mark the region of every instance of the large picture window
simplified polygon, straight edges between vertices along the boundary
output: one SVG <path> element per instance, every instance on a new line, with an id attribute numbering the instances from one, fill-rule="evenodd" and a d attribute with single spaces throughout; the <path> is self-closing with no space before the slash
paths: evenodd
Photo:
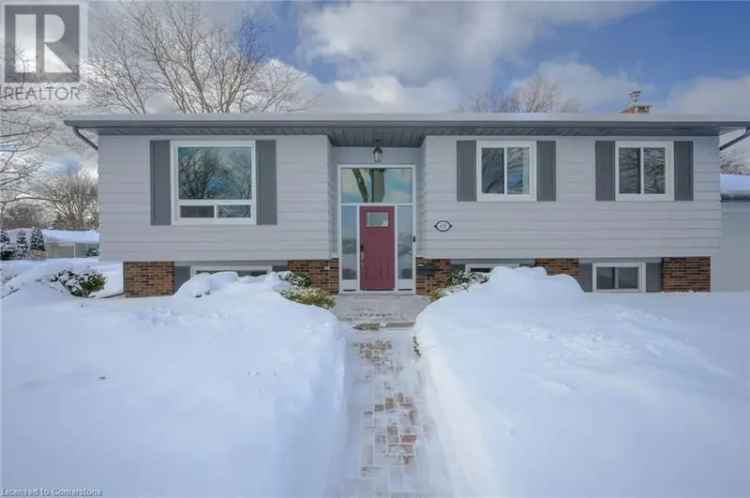
<path id="1" fill-rule="evenodd" d="M 253 143 L 235 141 L 237 142 L 176 142 L 173 146 L 173 188 L 175 208 L 175 221 L 179 223 L 256 223 L 256 175 Z"/>
<path id="2" fill-rule="evenodd" d="M 479 142 L 477 157 L 477 199 L 481 201 L 527 200 L 535 200 L 536 150 L 536 144 L 532 142 Z"/>
<path id="3" fill-rule="evenodd" d="M 673 168 L 672 155 L 672 147 L 670 143 L 654 142 L 618 142 L 617 147 L 616 196 L 617 200 L 669 200 L 672 196 L 671 181 Z"/>

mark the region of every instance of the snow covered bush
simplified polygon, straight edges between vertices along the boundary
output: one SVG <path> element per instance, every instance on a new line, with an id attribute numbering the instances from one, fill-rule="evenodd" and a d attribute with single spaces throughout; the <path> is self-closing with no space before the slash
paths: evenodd
<path id="1" fill-rule="evenodd" d="M 287 282 L 292 286 L 298 288 L 309 288 L 312 284 L 310 276 L 305 273 L 288 271 L 286 272 L 282 272 L 278 274 L 281 280 Z"/>
<path id="2" fill-rule="evenodd" d="M 0 260 L 6 261 L 14 258 L 16 249 L 14 244 L 12 244 L 9 237 L 7 233 L 4 229 L 0 229 Z"/>
<path id="3" fill-rule="evenodd" d="M 445 288 L 433 290 L 429 296 L 433 302 L 450 294 L 468 289 L 471 285 L 478 284 L 482 284 L 487 282 L 489 278 L 487 274 L 478 272 L 473 272 L 461 270 L 454 270 L 449 274 L 448 281 L 448 286 Z"/>
<path id="4" fill-rule="evenodd" d="M 88 270 L 79 273 L 66 269 L 55 274 L 50 277 L 50 282 L 58 282 L 74 296 L 81 297 L 87 297 L 95 292 L 103 289 L 107 280 L 102 274 L 95 270 Z"/>
<path id="5" fill-rule="evenodd" d="M 29 254 L 29 245 L 26 234 L 25 230 L 19 230 L 16 236 L 16 248 L 15 257 L 19 259 L 26 259 Z"/>
<path id="6" fill-rule="evenodd" d="M 30 247 L 31 251 L 45 251 L 45 243 L 43 234 L 40 228 L 36 227 L 32 230 L 30 241 Z"/>
<path id="7" fill-rule="evenodd" d="M 335 305 L 335 299 L 329 293 L 322 289 L 310 287 L 307 288 L 291 287 L 290 288 L 281 290 L 280 294 L 289 300 L 304 304 L 317 306 L 326 309 L 332 309 Z"/>

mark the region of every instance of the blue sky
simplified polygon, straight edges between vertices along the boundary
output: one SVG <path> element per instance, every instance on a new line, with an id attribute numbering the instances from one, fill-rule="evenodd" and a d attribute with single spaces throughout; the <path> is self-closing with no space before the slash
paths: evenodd
<path id="1" fill-rule="evenodd" d="M 557 81 L 565 95 L 578 101 L 585 111 L 618 111 L 626 102 L 628 90 L 643 89 L 643 100 L 655 105 L 657 111 L 702 112 L 750 112 L 750 57 L 747 46 L 747 21 L 750 17 L 750 2 L 614 3 L 405 3 L 328 3 L 319 4 L 299 3 L 273 3 L 258 9 L 272 29 L 266 40 L 275 56 L 309 74 L 311 90 L 321 95 L 319 107 L 336 110 L 389 111 L 451 110 L 470 95 L 495 87 L 509 88 L 538 73 Z"/>

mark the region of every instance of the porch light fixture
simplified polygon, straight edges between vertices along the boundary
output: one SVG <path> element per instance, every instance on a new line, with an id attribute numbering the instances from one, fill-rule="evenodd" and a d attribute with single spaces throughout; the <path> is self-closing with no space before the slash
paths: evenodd
<path id="1" fill-rule="evenodd" d="M 382 161 L 383 151 L 380 145 L 380 140 L 376 140 L 375 145 L 375 146 L 372 151 L 373 159 L 374 163 L 381 163 Z"/>

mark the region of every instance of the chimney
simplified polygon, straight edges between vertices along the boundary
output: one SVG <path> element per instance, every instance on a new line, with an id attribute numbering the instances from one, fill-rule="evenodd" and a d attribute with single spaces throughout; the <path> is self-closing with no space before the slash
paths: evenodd
<path id="1" fill-rule="evenodd" d="M 628 106 L 621 112 L 634 114 L 641 113 L 649 113 L 651 106 L 652 105 L 642 104 L 639 101 L 641 92 L 640 90 L 636 90 L 629 93 L 629 99 L 630 101 Z"/>

